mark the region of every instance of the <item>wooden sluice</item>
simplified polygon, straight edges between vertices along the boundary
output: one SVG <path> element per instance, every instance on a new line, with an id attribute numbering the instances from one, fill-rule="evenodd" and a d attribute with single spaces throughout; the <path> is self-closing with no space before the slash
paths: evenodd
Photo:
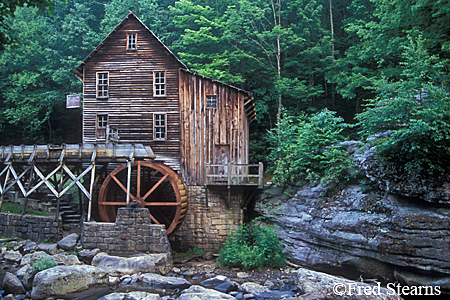
<path id="1" fill-rule="evenodd" d="M 28 197 L 42 186 L 45 185 L 58 200 L 56 215 L 59 216 L 59 208 L 60 198 L 75 185 L 79 188 L 80 197 L 82 192 L 89 200 L 87 216 L 87 220 L 90 221 L 92 208 L 93 190 L 101 174 L 105 172 L 109 163 L 126 163 L 130 174 L 134 160 L 153 160 L 155 156 L 151 148 L 140 144 L 65 144 L 61 145 L 31 145 L 9 146 L 0 146 L 0 162 L 5 166 L 0 168 L 0 192 L 1 196 L 0 211 L 3 204 L 5 194 L 14 187 L 21 191 L 25 201 L 22 214 L 25 213 Z M 129 196 L 131 176 L 127 177 L 127 204 L 130 200 Z M 97 165 L 101 165 L 100 171 Z"/>

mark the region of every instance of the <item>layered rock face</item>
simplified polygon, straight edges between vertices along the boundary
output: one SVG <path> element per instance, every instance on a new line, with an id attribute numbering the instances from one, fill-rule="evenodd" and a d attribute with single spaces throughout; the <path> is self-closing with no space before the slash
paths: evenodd
<path id="1" fill-rule="evenodd" d="M 399 280 L 406 284 L 413 281 L 424 284 L 439 283 L 442 289 L 450 289 L 450 209 L 442 208 L 432 208 L 420 203 L 413 203 L 392 194 L 380 193 L 363 193 L 362 188 L 358 186 L 350 186 L 334 197 L 324 197 L 326 190 L 321 186 L 303 188 L 293 197 L 288 199 L 284 196 L 268 191 L 262 196 L 262 200 L 255 209 L 268 218 L 269 223 L 275 223 L 279 228 L 279 235 L 284 240 L 285 248 L 289 261 L 321 271 L 356 279 L 360 277 L 377 279 L 385 283 Z"/>
<path id="2" fill-rule="evenodd" d="M 357 185 L 349 186 L 333 196 L 325 196 L 328 192 L 324 186 L 305 186 L 297 191 L 296 196 L 288 197 L 279 189 L 268 189 L 261 197 L 255 208 L 269 223 L 278 225 L 280 237 L 284 240 L 285 250 L 291 262 L 329 273 L 342 275 L 354 279 L 359 277 L 376 279 L 385 283 L 397 281 L 406 285 L 438 285 L 444 290 L 450 291 L 450 189 L 445 176 L 425 178 L 388 169 L 377 160 L 374 151 L 368 146 L 362 146 L 357 142 L 348 142 L 348 150 L 357 166 L 357 172 L 377 186 L 377 191 L 365 192 L 363 187 Z"/>

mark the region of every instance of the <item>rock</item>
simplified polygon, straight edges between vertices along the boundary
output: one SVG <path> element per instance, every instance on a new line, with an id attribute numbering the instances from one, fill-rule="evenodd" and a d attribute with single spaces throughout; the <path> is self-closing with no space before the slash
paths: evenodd
<path id="1" fill-rule="evenodd" d="M 21 248 L 22 250 L 24 246 L 26 242 L 27 241 L 23 241 L 17 242 L 17 241 L 13 241 L 9 243 L 9 247 L 13 250 L 15 251 L 19 251 L 20 252 Z"/>
<path id="2" fill-rule="evenodd" d="M 187 288 L 191 286 L 191 283 L 183 278 L 167 276 L 163 276 L 156 274 L 150 273 L 146 273 L 148 274 L 143 274 L 141 278 L 142 282 L 142 284 L 148 286 L 163 289 L 183 289 Z"/>
<path id="3" fill-rule="evenodd" d="M 280 204 L 276 198 L 266 198 L 262 204 L 255 207 L 256 211 L 271 220 L 271 224 L 277 226 L 279 237 L 284 241 L 284 250 L 290 262 L 323 272 L 336 274 L 355 279 L 361 275 L 365 278 L 376 279 L 384 284 L 395 281 L 394 269 L 408 269 L 410 273 L 436 278 L 450 276 L 450 254 L 448 240 L 450 233 L 450 208 L 435 208 L 409 201 L 391 194 L 372 192 L 364 192 L 361 187 L 354 185 L 347 187 L 331 199 L 324 196 L 326 189 L 322 186 L 304 185 L 295 196 Z M 275 208 L 271 203 L 279 203 Z M 436 274 L 432 277 L 426 274 Z"/>
<path id="4" fill-rule="evenodd" d="M 37 272 L 34 272 L 32 266 L 29 264 L 27 264 L 23 266 L 18 270 L 17 270 L 15 274 L 16 276 L 21 282 L 26 290 L 31 290 L 34 277 Z"/>
<path id="5" fill-rule="evenodd" d="M 23 266 L 28 264 L 32 265 L 39 259 L 45 257 L 50 257 L 50 255 L 43 251 L 39 251 L 37 252 L 36 252 L 24 255 L 21 260 L 20 266 Z"/>
<path id="6" fill-rule="evenodd" d="M 441 277 L 437 277 L 425 276 L 401 270 L 395 270 L 394 275 L 397 281 L 403 285 L 412 286 L 439 286 L 441 290 L 450 290 L 450 276 Z"/>
<path id="7" fill-rule="evenodd" d="M 7 251 L 7 248 L 5 247 L 1 247 L 0 252 L 0 259 L 4 259 L 4 256 Z"/>
<path id="8" fill-rule="evenodd" d="M 109 277 L 108 281 L 109 285 L 116 285 L 120 284 L 120 280 L 121 281 L 119 277 L 113 276 L 109 276 Z"/>
<path id="9" fill-rule="evenodd" d="M 52 255 L 57 254 L 57 249 L 58 251 L 57 244 L 40 243 L 42 244 L 38 244 L 37 247 L 39 251 L 43 251 L 47 253 L 48 254 Z"/>
<path id="10" fill-rule="evenodd" d="M 7 260 L 17 262 L 21 261 L 22 257 L 22 254 L 18 251 L 10 250 L 5 252 L 4 257 Z"/>
<path id="11" fill-rule="evenodd" d="M 373 300 L 377 299 L 384 300 L 400 300 L 403 298 L 389 290 L 378 285 L 371 285 L 364 283 L 341 278 L 323 273 L 301 268 L 297 271 L 298 281 L 298 285 L 302 295 L 300 299 L 324 299 L 336 300 L 345 298 L 358 300 L 363 299 L 369 299 Z"/>
<path id="12" fill-rule="evenodd" d="M 77 233 L 73 233 L 68 235 L 62 239 L 57 243 L 58 247 L 64 250 L 71 250 L 75 249 L 79 236 Z"/>
<path id="13" fill-rule="evenodd" d="M 207 288 L 214 288 L 230 280 L 226 277 L 221 275 L 218 275 L 214 277 L 201 282 L 201 286 Z"/>
<path id="14" fill-rule="evenodd" d="M 96 284 L 106 284 L 108 281 L 108 274 L 103 270 L 94 266 L 80 265 L 74 265 L 72 266 L 59 266 L 44 270 L 36 274 L 33 283 L 31 295 L 31 299 L 43 299 L 51 297 L 60 297 L 68 294 L 84 290 Z"/>
<path id="15" fill-rule="evenodd" d="M 26 254 L 27 253 L 36 249 L 37 248 L 37 244 L 34 242 L 30 240 L 27 240 L 23 248 L 23 250 Z"/>
<path id="16" fill-rule="evenodd" d="M 72 254 L 69 255 L 65 254 L 56 254 L 52 256 L 52 259 L 56 261 L 59 265 L 81 265 L 81 262 L 79 261 L 77 256 Z"/>
<path id="17" fill-rule="evenodd" d="M 287 297 L 292 296 L 295 294 L 289 291 L 280 292 L 282 291 L 271 290 L 268 288 L 256 283 L 250 282 L 246 282 L 241 285 L 241 288 L 245 293 L 254 295 L 257 299 L 271 300 L 270 299 L 276 300 Z"/>
<path id="18" fill-rule="evenodd" d="M 100 253 L 100 249 L 97 248 L 97 249 L 90 250 L 86 249 L 81 250 L 78 255 L 79 259 L 86 264 L 91 264 L 92 260 L 96 255 Z"/>
<path id="19" fill-rule="evenodd" d="M 16 300 L 16 299 L 13 294 L 9 294 L 1 299 L 5 300 Z"/>
<path id="20" fill-rule="evenodd" d="M 104 254 L 99 254 L 94 257 L 92 261 L 92 265 L 103 269 L 112 275 L 120 275 L 140 273 L 155 273 L 166 274 L 172 269 L 172 263 L 170 258 L 170 254 L 163 253 L 161 254 L 141 255 L 127 258 L 123 257 L 111 256 Z"/>
<path id="21" fill-rule="evenodd" d="M 243 279 L 241 278 L 246 278 L 250 276 L 246 273 L 244 272 L 239 272 L 237 273 L 236 274 L 237 277 Z"/>
<path id="22" fill-rule="evenodd" d="M 238 291 L 239 287 L 239 284 L 233 281 L 226 281 L 221 284 L 213 288 L 216 290 L 223 293 L 228 293 L 234 291 Z"/>
<path id="23" fill-rule="evenodd" d="M 13 274 L 9 272 L 6 272 L 4 278 L 2 285 L 2 288 L 8 293 L 15 294 L 13 295 L 21 294 L 25 294 L 25 290 L 20 280 Z"/>
<path id="24" fill-rule="evenodd" d="M 160 296 L 157 294 L 152 294 L 144 292 L 136 291 L 135 292 L 125 293 L 113 293 L 100 298 L 97 300 L 149 300 L 161 300 Z"/>
<path id="25" fill-rule="evenodd" d="M 211 289 L 207 289 L 203 287 L 195 285 L 193 286 L 192 286 L 188 289 L 183 291 L 178 300 L 218 300 L 222 299 L 231 300 L 236 300 L 233 296 L 222 293 Z"/>
<path id="26" fill-rule="evenodd" d="M 272 281 L 268 280 L 264 283 L 264 287 L 267 287 L 268 289 L 272 289 L 276 286 L 275 285 Z"/>

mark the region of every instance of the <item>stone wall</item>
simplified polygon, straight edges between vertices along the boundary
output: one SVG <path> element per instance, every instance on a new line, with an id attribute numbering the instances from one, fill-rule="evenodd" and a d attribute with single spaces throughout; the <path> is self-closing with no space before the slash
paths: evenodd
<path id="1" fill-rule="evenodd" d="M 230 233 L 234 233 L 242 223 L 243 219 L 243 211 L 240 206 L 242 201 L 242 191 L 231 191 L 230 200 L 228 198 L 228 191 L 226 187 L 212 187 L 208 189 L 208 195 L 207 199 L 204 186 L 187 186 L 189 206 L 186 218 L 180 228 L 170 236 L 172 246 L 175 250 L 184 252 L 189 249 L 197 247 L 206 251 L 218 252 Z"/>
<path id="2" fill-rule="evenodd" d="M 62 223 L 61 218 L 55 219 L 55 217 L 47 217 L 23 215 L 25 216 L 4 213 L 0 213 L 0 234 L 7 237 L 16 236 L 25 239 L 29 239 L 33 241 L 40 242 L 47 240 L 50 241 L 57 241 L 61 239 L 63 234 Z"/>
<path id="3" fill-rule="evenodd" d="M 103 251 L 112 254 L 127 254 L 143 252 L 158 253 L 167 253 L 172 251 L 163 225 L 151 224 L 148 208 L 119 208 L 117 217 L 115 223 L 91 222 L 84 222 L 82 229 L 82 236 L 81 241 L 84 248 L 91 249 L 98 248 Z"/>

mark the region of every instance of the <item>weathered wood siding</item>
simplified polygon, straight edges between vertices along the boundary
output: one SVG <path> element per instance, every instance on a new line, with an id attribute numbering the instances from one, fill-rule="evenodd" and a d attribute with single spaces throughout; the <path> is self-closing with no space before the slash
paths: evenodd
<path id="1" fill-rule="evenodd" d="M 96 138 L 96 115 L 101 114 L 108 114 L 108 125 L 119 129 L 120 143 L 140 143 L 151 146 L 156 156 L 175 170 L 180 170 L 180 142 L 179 75 L 180 64 L 137 19 L 130 15 L 103 43 L 85 62 L 83 69 L 84 92 L 83 115 L 83 143 L 105 142 Z M 167 141 L 153 141 L 153 113 L 167 113 Z M 166 97 L 153 97 L 153 71 L 166 71 Z M 109 97 L 104 99 L 96 97 L 96 72 L 109 72 Z M 127 33 L 137 33 L 137 50 L 127 50 Z"/>
<path id="2" fill-rule="evenodd" d="M 228 152 L 228 162 L 239 164 L 248 164 L 248 157 L 249 123 L 244 106 L 245 100 L 249 97 L 248 93 L 216 81 L 185 71 L 180 69 L 180 101 L 181 131 L 181 165 L 185 183 L 189 185 L 203 185 L 204 163 L 218 163 L 222 159 L 218 153 Z M 206 95 L 217 95 L 217 109 L 206 108 Z"/>

